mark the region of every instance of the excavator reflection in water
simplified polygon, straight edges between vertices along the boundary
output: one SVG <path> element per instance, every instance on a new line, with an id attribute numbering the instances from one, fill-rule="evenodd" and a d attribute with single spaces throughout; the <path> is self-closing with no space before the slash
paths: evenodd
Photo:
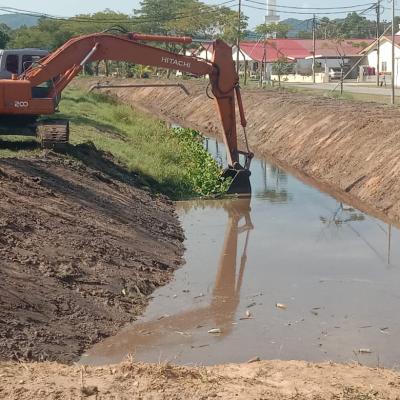
<path id="1" fill-rule="evenodd" d="M 201 308 L 193 309 L 170 316 L 166 316 L 146 322 L 142 322 L 126 328 L 116 335 L 96 345 L 82 357 L 81 363 L 96 365 L 120 362 L 130 353 L 138 355 L 150 349 L 172 348 L 193 343 L 193 336 L 204 335 L 210 340 L 209 328 L 218 328 L 221 332 L 210 339 L 219 340 L 229 335 L 233 329 L 236 311 L 240 301 L 240 293 L 247 260 L 247 250 L 251 231 L 254 228 L 251 219 L 250 197 L 246 198 L 228 199 L 217 201 L 200 200 L 193 205 L 191 201 L 189 208 L 193 207 L 212 206 L 225 209 L 228 215 L 228 219 L 224 241 L 212 294 L 210 305 Z M 245 234 L 243 251 L 239 263 L 237 258 L 239 237 Z M 182 203 L 183 208 L 190 203 Z"/>

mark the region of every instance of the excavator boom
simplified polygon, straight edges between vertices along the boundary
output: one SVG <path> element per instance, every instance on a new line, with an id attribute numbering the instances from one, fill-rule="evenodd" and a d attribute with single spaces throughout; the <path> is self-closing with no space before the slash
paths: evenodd
<path id="1" fill-rule="evenodd" d="M 143 43 L 148 41 L 190 44 L 193 40 L 189 37 L 145 35 L 137 33 L 131 33 L 124 35 L 117 35 L 106 33 L 100 33 L 75 37 L 19 76 L 13 75 L 11 79 L 0 80 L 0 116 L 5 116 L 9 119 L 14 118 L 55 114 L 63 90 L 82 69 L 86 63 L 104 60 L 126 61 L 132 63 L 177 70 L 199 76 L 208 75 L 223 127 L 223 139 L 227 149 L 228 169 L 224 176 L 232 178 L 231 193 L 249 193 L 251 189 L 249 181 L 250 172 L 249 167 L 252 156 L 250 152 L 239 152 L 237 140 L 236 119 L 236 100 L 238 104 L 241 123 L 244 128 L 246 124 L 239 88 L 239 80 L 233 64 L 231 47 L 221 40 L 215 40 L 212 61 L 175 53 Z M 246 160 L 242 168 L 240 162 L 240 154 L 244 154 Z M 59 136 L 53 134 L 55 143 Z M 56 132 L 54 126 L 50 132 Z"/>

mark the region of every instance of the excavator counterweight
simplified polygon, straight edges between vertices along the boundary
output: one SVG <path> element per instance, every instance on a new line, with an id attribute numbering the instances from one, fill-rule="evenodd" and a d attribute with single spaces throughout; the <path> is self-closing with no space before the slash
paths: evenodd
<path id="1" fill-rule="evenodd" d="M 12 75 L 6 79 L 0 79 L 0 134 L 7 132 L 15 134 L 22 128 L 27 128 L 37 134 L 44 147 L 55 147 L 69 143 L 69 126 L 68 121 L 35 122 L 40 117 L 56 113 L 62 92 L 72 79 L 80 73 L 86 63 L 104 60 L 121 61 L 182 71 L 199 77 L 207 75 L 210 80 L 212 94 L 215 98 L 223 129 L 222 134 L 227 151 L 228 168 L 223 175 L 233 180 L 229 193 L 250 193 L 250 163 L 252 155 L 248 149 L 245 153 L 238 151 L 236 119 L 236 103 L 240 113 L 241 126 L 246 127 L 246 122 L 239 87 L 239 81 L 232 58 L 232 48 L 220 39 L 213 42 L 213 59 L 209 61 L 192 56 L 178 54 L 146 44 L 145 42 L 164 42 L 190 44 L 193 40 L 189 37 L 147 35 L 136 33 L 129 33 L 125 35 L 114 35 L 107 32 L 74 37 L 58 49 L 36 62 L 33 57 L 29 58 L 30 62 L 21 69 L 21 65 L 15 57 L 11 60 L 6 59 L 4 64 Z M 242 153 L 246 161 L 242 167 L 239 158 Z M 20 122 L 25 119 L 31 122 L 25 126 Z"/>

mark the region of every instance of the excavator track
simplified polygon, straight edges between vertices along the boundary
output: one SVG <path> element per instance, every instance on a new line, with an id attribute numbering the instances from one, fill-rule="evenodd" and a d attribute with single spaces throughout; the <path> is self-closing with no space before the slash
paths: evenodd
<path id="1" fill-rule="evenodd" d="M 41 148 L 48 149 L 58 148 L 56 149 L 64 148 L 69 142 L 69 121 L 65 120 L 50 120 L 39 123 L 37 127 L 37 136 L 41 144 Z"/>

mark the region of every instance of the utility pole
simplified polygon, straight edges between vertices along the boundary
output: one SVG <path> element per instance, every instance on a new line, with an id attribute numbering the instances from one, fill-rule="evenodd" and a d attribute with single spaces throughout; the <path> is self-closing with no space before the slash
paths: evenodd
<path id="1" fill-rule="evenodd" d="M 265 61 L 264 62 L 264 77 L 265 81 L 269 83 L 268 72 L 267 52 L 267 34 L 265 35 L 264 50 L 264 54 L 263 56 Z"/>
<path id="2" fill-rule="evenodd" d="M 395 68 L 395 38 L 396 40 L 395 33 L 396 35 L 395 26 L 395 0 L 392 0 L 392 67 L 391 98 L 391 104 L 394 105 L 395 103 L 395 81 L 396 77 Z"/>
<path id="3" fill-rule="evenodd" d="M 239 77 L 240 65 L 240 46 L 241 26 L 241 0 L 239 0 L 238 7 L 238 18 L 237 37 L 237 49 L 236 66 L 236 70 Z"/>
<path id="4" fill-rule="evenodd" d="M 312 30 L 313 46 L 313 53 L 312 68 L 313 82 L 315 85 L 316 81 L 315 69 L 316 61 L 316 20 L 316 16 L 314 13 L 313 18 Z"/>
<path id="5" fill-rule="evenodd" d="M 380 4 L 381 0 L 378 0 L 376 4 L 376 15 L 377 13 L 376 28 L 377 48 L 377 62 L 376 77 L 377 85 L 379 88 L 380 84 L 380 11 L 381 9 Z"/>

